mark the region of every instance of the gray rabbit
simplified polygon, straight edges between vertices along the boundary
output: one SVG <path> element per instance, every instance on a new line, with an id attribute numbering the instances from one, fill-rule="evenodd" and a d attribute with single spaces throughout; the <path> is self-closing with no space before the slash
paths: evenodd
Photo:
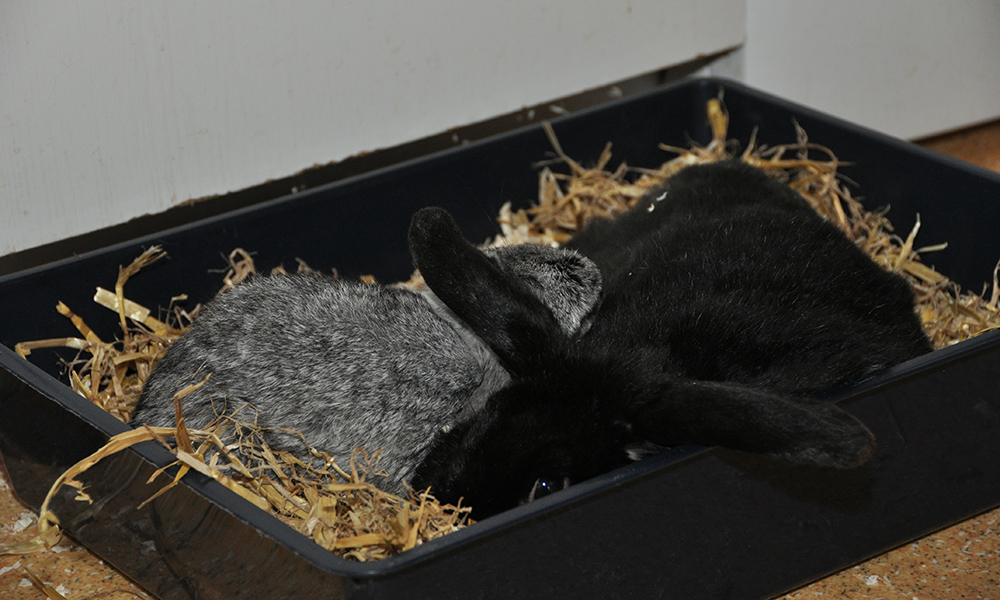
<path id="1" fill-rule="evenodd" d="M 240 411 L 239 418 L 267 428 L 285 428 L 301 432 L 310 444 L 329 453 L 345 468 L 355 448 L 381 452 L 379 467 L 388 475 L 376 484 L 390 492 L 401 492 L 437 434 L 467 420 L 482 408 L 489 396 L 509 383 L 510 377 L 491 349 L 429 291 L 343 280 L 319 274 L 256 276 L 210 302 L 192 328 L 170 348 L 151 373 L 131 422 L 170 427 L 175 422 L 173 394 L 212 373 L 203 386 L 183 399 L 185 422 L 192 428 L 203 427 L 219 413 Z M 601 294 L 600 272 L 593 262 L 574 251 L 519 244 L 481 251 L 503 272 L 522 281 L 550 311 L 567 337 L 584 330 Z M 305 459 L 302 443 L 288 434 L 272 431 L 264 434 L 271 447 L 290 450 Z"/>

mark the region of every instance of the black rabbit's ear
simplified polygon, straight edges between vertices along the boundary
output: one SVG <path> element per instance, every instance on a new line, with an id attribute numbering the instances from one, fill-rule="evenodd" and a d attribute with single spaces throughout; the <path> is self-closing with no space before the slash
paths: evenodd
<path id="1" fill-rule="evenodd" d="M 409 233 L 410 250 L 415 265 L 432 291 L 494 350 L 507 367 L 516 372 L 552 352 L 564 336 L 558 322 L 550 311 L 525 283 L 503 272 L 477 248 L 465 240 L 450 214 L 441 208 L 423 208 L 412 217 Z"/>
<path id="2" fill-rule="evenodd" d="M 634 435 L 665 446 L 686 443 L 716 446 L 769 455 L 794 463 L 841 468 L 853 468 L 866 462 L 874 450 L 874 437 L 858 420 L 831 403 L 815 401 L 802 401 L 752 389 L 740 385 L 712 382 L 685 382 L 672 381 L 660 383 L 631 418 Z"/>

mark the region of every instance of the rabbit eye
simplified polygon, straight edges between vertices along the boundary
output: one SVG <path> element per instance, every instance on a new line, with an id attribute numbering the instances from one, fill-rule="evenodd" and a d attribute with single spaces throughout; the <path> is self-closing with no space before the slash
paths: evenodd
<path id="1" fill-rule="evenodd" d="M 556 479 L 540 478 L 536 480 L 528 496 L 528 502 L 547 496 L 552 493 L 569 487 L 571 481 L 567 476 L 560 479 Z"/>

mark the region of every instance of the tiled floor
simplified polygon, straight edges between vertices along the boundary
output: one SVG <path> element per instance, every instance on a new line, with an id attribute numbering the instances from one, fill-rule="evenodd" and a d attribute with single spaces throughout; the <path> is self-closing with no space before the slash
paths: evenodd
<path id="1" fill-rule="evenodd" d="M 782 599 L 919 600 L 984 599 L 1000 600 L 1000 508 L 926 537 L 788 594 Z M 150 596 L 80 546 L 67 541 L 47 551 L 21 556 L 0 556 L 0 597 L 8 599 L 44 600 L 47 596 L 31 584 L 25 569 L 29 569 L 68 599 L 131 600 Z M 965 131 L 921 141 L 923 145 L 1000 172 L 1000 120 Z M 0 546 L 28 540 L 37 533 L 34 515 L 16 500 L 4 475 L 0 480 Z"/>

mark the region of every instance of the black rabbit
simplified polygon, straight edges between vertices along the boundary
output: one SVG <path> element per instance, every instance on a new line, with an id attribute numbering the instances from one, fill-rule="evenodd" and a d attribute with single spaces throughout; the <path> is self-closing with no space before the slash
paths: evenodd
<path id="1" fill-rule="evenodd" d="M 860 422 L 831 403 L 809 399 L 815 393 L 857 380 L 931 350 L 914 311 L 913 294 L 905 280 L 881 269 L 838 230 L 823 220 L 788 186 L 741 162 L 725 162 L 687 168 L 644 196 L 634 209 L 614 220 L 595 220 L 568 245 L 596 262 L 603 276 L 603 297 L 587 333 L 565 336 L 550 311 L 523 285 L 494 267 L 466 242 L 446 211 L 430 208 L 416 213 L 410 226 L 410 244 L 415 263 L 434 292 L 492 348 L 513 377 L 511 384 L 493 394 L 477 417 L 439 436 L 414 478 L 416 488 L 430 486 L 439 498 L 453 502 L 463 497 L 479 519 L 630 462 L 651 448 L 693 443 L 766 454 L 795 463 L 847 468 L 866 462 L 875 447 L 872 435 Z"/>

